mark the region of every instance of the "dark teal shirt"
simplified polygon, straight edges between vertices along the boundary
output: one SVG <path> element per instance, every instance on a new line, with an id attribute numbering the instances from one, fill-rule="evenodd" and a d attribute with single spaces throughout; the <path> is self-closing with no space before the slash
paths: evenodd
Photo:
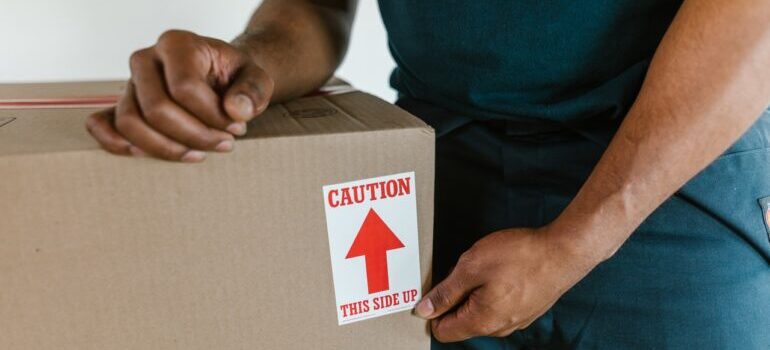
<path id="1" fill-rule="evenodd" d="M 380 7 L 389 38 L 389 45 L 397 65 L 390 82 L 401 94 L 419 99 L 472 118 L 538 119 L 556 121 L 577 121 L 586 119 L 623 117 L 634 101 L 656 48 L 682 2 L 677 0 L 379 0 Z"/>

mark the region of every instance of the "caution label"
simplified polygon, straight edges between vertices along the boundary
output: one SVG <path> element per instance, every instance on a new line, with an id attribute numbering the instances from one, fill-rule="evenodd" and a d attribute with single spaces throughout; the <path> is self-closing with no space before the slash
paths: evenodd
<path id="1" fill-rule="evenodd" d="M 415 182 L 414 173 L 410 172 L 339 184 L 324 186 L 323 191 L 338 319 L 340 325 L 411 309 L 421 297 L 418 234 Z"/>

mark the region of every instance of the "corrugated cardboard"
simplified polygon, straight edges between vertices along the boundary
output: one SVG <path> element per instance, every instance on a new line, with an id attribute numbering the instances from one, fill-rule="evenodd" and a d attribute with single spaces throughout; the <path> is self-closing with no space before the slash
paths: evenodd
<path id="1" fill-rule="evenodd" d="M 433 130 L 407 113 L 366 93 L 355 93 L 310 97 L 272 107 L 249 125 L 249 134 L 238 141 L 233 154 L 211 154 L 203 164 L 177 164 L 145 158 L 116 157 L 101 151 L 84 129 L 84 118 L 94 109 L 0 109 L 0 349 L 429 349 L 429 339 L 424 322 L 405 312 L 341 326 L 337 322 L 322 192 L 323 185 L 415 171 L 422 277 L 428 281 L 432 246 L 433 154 Z M 119 90 L 117 83 L 0 86 L 0 99 L 11 99 L 109 95 Z"/>

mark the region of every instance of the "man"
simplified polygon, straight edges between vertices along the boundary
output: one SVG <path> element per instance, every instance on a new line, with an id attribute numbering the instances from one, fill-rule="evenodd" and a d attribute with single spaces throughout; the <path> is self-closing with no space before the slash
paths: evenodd
<path id="1" fill-rule="evenodd" d="M 416 307 L 415 314 L 431 320 L 435 349 L 602 348 L 770 349 L 770 241 L 763 220 L 770 188 L 770 115 L 759 118 L 770 99 L 770 2 L 762 0 L 415 1 L 381 0 L 380 5 L 397 66 L 390 83 L 400 92 L 399 105 L 430 123 L 437 131 L 437 177 L 434 287 Z M 245 122 L 261 113 L 268 104 L 300 96 L 320 86 L 333 74 L 345 51 L 354 12 L 354 0 L 264 0 L 244 33 L 231 44 L 181 31 L 169 31 L 153 46 L 132 55 L 129 89 L 116 108 L 93 115 L 86 126 L 104 148 L 116 154 L 157 157 L 182 162 L 201 162 L 208 151 L 227 152 L 233 148 L 233 137 L 245 133 Z"/>

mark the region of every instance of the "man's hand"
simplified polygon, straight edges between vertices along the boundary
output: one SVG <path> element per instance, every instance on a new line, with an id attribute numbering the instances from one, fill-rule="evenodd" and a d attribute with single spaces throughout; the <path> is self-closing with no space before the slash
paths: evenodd
<path id="1" fill-rule="evenodd" d="M 416 314 L 433 319 L 432 326 L 436 338 L 442 341 L 454 341 L 480 335 L 502 336 L 524 327 L 544 312 L 568 289 L 600 262 L 612 256 L 646 217 L 665 200 L 723 152 L 753 124 L 767 106 L 770 87 L 770 2 L 754 0 L 686 0 L 657 50 L 638 98 L 592 173 L 567 207 L 551 224 L 539 230 L 517 229 L 500 231 L 482 239 L 460 259 L 454 271 L 416 306 Z"/>
<path id="2" fill-rule="evenodd" d="M 207 151 L 228 152 L 234 147 L 234 135 L 245 135 L 247 121 L 264 111 L 271 101 L 278 102 L 301 96 L 322 86 L 331 76 L 344 57 L 357 0 L 264 0 L 252 17 L 246 29 L 232 44 L 178 30 L 169 31 L 162 35 L 155 46 L 134 53 L 130 60 L 131 77 L 125 94 L 116 107 L 92 115 L 87 122 L 87 128 L 105 149 L 116 154 L 150 155 L 173 161 L 198 162 L 204 159 Z"/>
<path id="3" fill-rule="evenodd" d="M 141 156 L 147 154 L 168 160 L 188 162 L 201 162 L 205 157 L 205 151 L 227 152 L 233 149 L 233 135 L 243 135 L 246 131 L 246 122 L 263 111 L 269 103 L 273 89 L 273 80 L 244 53 L 229 44 L 219 40 L 199 36 L 189 32 L 173 30 L 162 34 L 156 45 L 136 52 L 130 58 L 131 76 L 126 92 L 116 107 L 94 114 L 87 120 L 87 129 L 106 150 L 116 154 Z"/>
<path id="4" fill-rule="evenodd" d="M 548 227 L 540 229 L 512 229 L 496 232 L 480 240 L 469 250 L 462 255 L 454 269 L 445 280 L 434 287 L 417 305 L 415 311 L 418 316 L 431 320 L 433 334 L 439 341 L 446 342 L 460 341 L 477 336 L 507 336 L 516 330 L 524 328 L 549 309 L 561 295 L 586 275 L 601 259 L 577 252 L 569 245 L 557 240 L 559 235 L 550 234 Z"/>

